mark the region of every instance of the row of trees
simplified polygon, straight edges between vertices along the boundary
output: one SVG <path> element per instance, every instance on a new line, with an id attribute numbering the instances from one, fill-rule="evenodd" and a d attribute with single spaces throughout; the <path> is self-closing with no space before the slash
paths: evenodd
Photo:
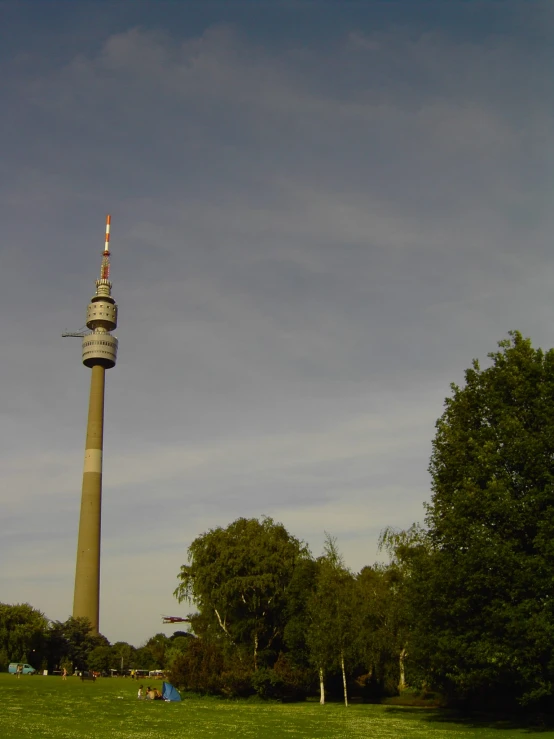
<path id="1" fill-rule="evenodd" d="M 368 698 L 396 692 L 405 680 L 406 613 L 402 603 L 402 569 L 394 562 L 387 566 L 375 565 L 355 574 L 346 567 L 333 538 L 327 535 L 323 556 L 314 559 L 305 545 L 293 536 L 279 523 L 267 517 L 260 520 L 240 518 L 225 528 L 215 528 L 197 538 L 189 547 L 189 563 L 181 568 L 177 599 L 195 604 L 197 612 L 190 615 L 193 632 L 200 638 L 190 641 L 189 647 L 174 663 L 171 676 L 182 687 L 197 691 L 234 695 L 258 694 L 265 697 L 299 698 L 319 688 L 320 700 L 324 702 L 326 685 L 332 694 L 342 693 L 346 703 L 351 690 Z"/>
<path id="2" fill-rule="evenodd" d="M 6 670 L 9 662 L 27 662 L 37 669 L 53 671 L 65 667 L 70 671 L 88 669 L 106 673 L 111 670 L 124 671 L 133 668 L 153 670 L 169 668 L 179 654 L 185 651 L 190 635 L 185 632 L 176 632 L 170 637 L 160 633 L 153 636 L 142 646 L 137 648 L 125 642 L 110 643 L 105 636 L 93 633 L 89 620 L 82 618 L 69 618 L 64 622 L 48 620 L 44 614 L 27 604 L 8 605 L 0 603 L 0 670 Z"/>
<path id="3" fill-rule="evenodd" d="M 453 385 L 437 427 L 430 464 L 432 494 L 424 524 L 405 531 L 385 530 L 380 542 L 390 556 L 390 564 L 367 567 L 355 575 L 345 567 L 332 537 L 328 537 L 323 555 L 315 560 L 304 545 L 271 519 L 236 521 L 226 528 L 216 528 L 195 539 L 188 551 L 188 564 L 182 566 L 175 596 L 196 606 L 191 626 L 198 637 L 174 663 L 173 680 L 188 688 L 226 694 L 303 695 L 320 685 L 322 700 L 325 686 L 336 694 L 341 687 L 346 701 L 349 689 L 373 697 L 402 688 L 406 682 L 438 691 L 448 703 L 473 707 L 515 707 L 554 712 L 554 351 L 534 350 L 530 341 L 514 331 L 489 357 L 490 365 L 483 370 L 476 360 L 466 372 L 464 387 Z"/>
<path id="4" fill-rule="evenodd" d="M 23 660 L 51 669 L 66 659 L 74 666 L 103 668 L 125 664 L 146 668 L 170 668 L 172 681 L 183 688 L 225 695 L 258 695 L 292 699 L 318 692 L 347 697 L 354 692 L 369 699 L 396 692 L 407 684 L 439 692 L 449 704 L 554 712 L 554 349 L 544 353 L 515 331 L 490 356 L 489 366 L 483 369 L 476 360 L 466 372 L 464 387 L 453 385 L 437 427 L 429 469 L 432 493 L 424 525 L 414 525 L 406 531 L 385 530 L 380 541 L 390 560 L 353 573 L 345 566 L 334 539 L 328 535 L 323 554 L 315 559 L 305 545 L 272 519 L 242 519 L 202 534 L 188 548 L 188 563 L 181 567 L 175 596 L 195 608 L 190 617 L 194 637 L 178 634 L 171 639 L 157 634 L 139 651 L 122 643 L 111 646 L 79 619 L 51 623 L 29 606 L 0 606 L 0 661 Z"/>

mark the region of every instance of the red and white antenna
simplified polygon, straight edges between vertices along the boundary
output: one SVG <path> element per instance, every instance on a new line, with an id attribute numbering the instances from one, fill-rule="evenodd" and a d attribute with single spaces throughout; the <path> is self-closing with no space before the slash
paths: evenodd
<path id="1" fill-rule="evenodd" d="M 103 255 L 101 268 L 100 279 L 105 280 L 109 280 L 110 268 L 110 252 L 109 248 L 110 234 L 111 216 L 108 214 L 106 217 L 105 243 Z"/>

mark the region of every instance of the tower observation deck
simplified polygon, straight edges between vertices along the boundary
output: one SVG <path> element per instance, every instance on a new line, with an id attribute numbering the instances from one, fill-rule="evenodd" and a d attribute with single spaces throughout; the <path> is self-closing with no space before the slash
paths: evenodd
<path id="1" fill-rule="evenodd" d="M 109 333 L 117 328 L 117 305 L 111 294 L 112 284 L 109 279 L 110 271 L 110 251 L 109 247 L 111 218 L 108 214 L 106 221 L 106 237 L 99 278 L 96 282 L 96 292 L 87 307 L 86 324 L 91 333 L 72 334 L 82 336 L 82 360 L 84 365 L 92 370 L 84 464 L 76 565 L 73 616 L 88 618 L 95 633 L 99 631 L 101 515 L 105 371 L 115 366 L 117 357 L 118 339 Z"/>

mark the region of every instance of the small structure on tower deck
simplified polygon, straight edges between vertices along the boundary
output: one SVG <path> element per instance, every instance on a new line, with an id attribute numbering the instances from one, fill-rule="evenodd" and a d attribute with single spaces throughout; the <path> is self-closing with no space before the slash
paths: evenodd
<path id="1" fill-rule="evenodd" d="M 110 232 L 111 218 L 109 214 L 106 219 L 105 243 L 100 273 L 100 279 L 96 280 L 96 291 L 87 308 L 86 325 L 89 331 L 62 334 L 66 336 L 82 336 L 82 360 L 84 365 L 92 369 L 83 475 L 81 506 L 78 539 L 73 612 L 73 617 L 87 617 L 91 623 L 94 632 L 98 632 L 99 624 L 102 473 L 105 370 L 116 366 L 118 339 L 110 334 L 117 326 L 117 306 L 111 294 L 110 269 Z"/>

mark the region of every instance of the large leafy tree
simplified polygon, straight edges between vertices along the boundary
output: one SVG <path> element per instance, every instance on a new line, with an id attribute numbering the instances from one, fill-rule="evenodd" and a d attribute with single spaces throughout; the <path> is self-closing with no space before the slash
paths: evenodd
<path id="1" fill-rule="evenodd" d="M 162 633 L 157 633 L 146 642 L 143 648 L 145 651 L 143 656 L 149 652 L 152 658 L 148 661 L 149 669 L 163 669 L 165 666 L 165 659 L 166 651 L 171 643 L 169 637 Z"/>
<path id="2" fill-rule="evenodd" d="M 193 541 L 188 550 L 188 564 L 182 566 L 179 576 L 180 582 L 175 594 L 179 601 L 188 601 L 197 607 L 200 615 L 192 623 L 193 628 L 202 630 L 201 636 L 218 635 L 251 663 L 254 670 L 263 665 L 271 665 L 277 657 L 283 637 L 287 594 L 296 568 L 309 554 L 305 545 L 288 533 L 284 526 L 265 516 L 262 520 L 239 518 L 225 529 L 220 527 L 208 531 Z"/>
<path id="3" fill-rule="evenodd" d="M 45 649 L 48 621 L 44 614 L 28 604 L 18 604 L 12 605 L 0 603 L 0 662 L 4 663 L 4 670 L 10 661 L 27 661 L 37 668 L 41 665 Z"/>
<path id="4" fill-rule="evenodd" d="M 113 666 L 113 648 L 105 645 L 95 647 L 90 651 L 87 657 L 87 667 L 91 670 L 107 673 Z"/>
<path id="5" fill-rule="evenodd" d="M 94 633 L 90 622 L 87 618 L 81 617 L 76 618 L 70 617 L 64 622 L 55 621 L 50 624 L 49 638 L 50 644 L 50 665 L 55 666 L 62 664 L 71 665 L 77 669 L 86 669 L 89 655 L 97 646 L 109 646 L 109 642 L 103 635 Z"/>
<path id="6" fill-rule="evenodd" d="M 496 699 L 552 708 L 554 688 L 554 350 L 546 352 L 533 348 L 530 341 L 514 331 L 490 357 L 491 364 L 483 370 L 476 360 L 465 373 L 465 386 L 452 385 L 452 395 L 445 401 L 445 410 L 438 422 L 430 465 L 433 493 L 427 516 L 432 555 L 421 560 L 414 574 L 412 595 L 418 618 L 415 624 L 414 645 L 417 657 L 433 683 L 455 699 L 492 705 Z"/>

